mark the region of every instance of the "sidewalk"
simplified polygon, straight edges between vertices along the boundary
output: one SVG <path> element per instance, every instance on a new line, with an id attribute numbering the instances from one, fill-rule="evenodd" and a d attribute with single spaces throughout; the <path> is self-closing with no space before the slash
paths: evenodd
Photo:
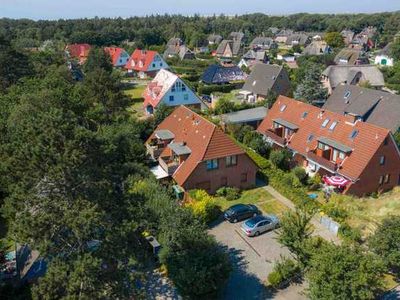
<path id="1" fill-rule="evenodd" d="M 340 239 L 336 235 L 331 232 L 318 221 L 316 217 L 314 217 L 311 222 L 314 227 L 314 234 L 319 236 L 328 241 L 330 241 L 334 243 L 335 244 L 339 244 L 341 243 Z M 294 203 L 287 198 L 282 195 L 272 187 L 268 185 L 269 186 L 264 186 L 264 189 L 268 191 L 272 196 L 286 206 L 295 211 L 295 207 Z"/>

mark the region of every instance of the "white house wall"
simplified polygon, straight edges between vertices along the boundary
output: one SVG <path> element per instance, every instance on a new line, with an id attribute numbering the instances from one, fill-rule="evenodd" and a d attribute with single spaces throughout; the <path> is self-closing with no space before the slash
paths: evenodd
<path id="1" fill-rule="evenodd" d="M 147 70 L 147 72 L 158 71 L 161 69 L 169 69 L 169 67 L 168 65 L 161 56 L 157 54 L 154 58 L 152 62 L 150 64 Z"/>
<path id="2" fill-rule="evenodd" d="M 186 91 L 178 91 L 172 92 L 172 87 L 168 90 L 160 102 L 161 103 L 163 103 L 168 106 L 190 105 L 197 104 L 201 104 L 200 100 L 197 96 L 182 80 L 178 78 L 176 82 L 175 81 L 174 86 L 177 81 L 179 81 L 186 87 Z M 170 96 L 174 96 L 174 100 L 170 102 Z M 185 100 L 185 95 L 188 95 L 188 100 Z"/>

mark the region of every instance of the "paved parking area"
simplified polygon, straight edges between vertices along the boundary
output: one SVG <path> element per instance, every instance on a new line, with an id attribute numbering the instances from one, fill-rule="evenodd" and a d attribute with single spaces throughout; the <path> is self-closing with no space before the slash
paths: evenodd
<path id="1" fill-rule="evenodd" d="M 289 256 L 290 254 L 288 250 L 280 245 L 276 239 L 278 234 L 274 231 L 268 232 L 256 237 L 247 237 L 241 230 L 241 226 L 242 222 L 235 224 L 220 220 L 210 229 L 210 233 L 224 246 L 230 255 L 234 266 L 233 271 L 223 295 L 223 299 L 286 299 L 297 300 L 307 299 L 301 293 L 304 288 L 302 285 L 292 285 L 286 289 L 274 294 L 265 288 L 263 283 L 267 278 L 268 274 L 273 270 L 274 262 L 282 256 Z"/>

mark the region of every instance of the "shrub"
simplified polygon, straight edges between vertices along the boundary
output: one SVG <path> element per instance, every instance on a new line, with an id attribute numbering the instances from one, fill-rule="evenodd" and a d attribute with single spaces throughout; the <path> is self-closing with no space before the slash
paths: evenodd
<path id="1" fill-rule="evenodd" d="M 275 288 L 279 288 L 283 280 L 281 274 L 279 272 L 273 271 L 268 275 L 268 281 L 271 286 Z"/>
<path id="2" fill-rule="evenodd" d="M 238 188 L 230 187 L 221 187 L 221 188 L 217 190 L 216 195 L 221 197 L 225 197 L 228 201 L 230 201 L 238 199 L 240 196 L 240 191 Z"/>
<path id="3" fill-rule="evenodd" d="M 295 167 L 292 171 L 294 175 L 298 178 L 300 182 L 304 185 L 306 184 L 308 177 L 308 175 L 304 169 L 305 168 L 299 167 Z"/>
<path id="4" fill-rule="evenodd" d="M 286 258 L 281 258 L 281 260 L 276 262 L 273 272 L 269 273 L 268 279 L 269 283 L 275 288 L 280 288 L 283 284 L 287 283 L 295 277 L 299 275 L 301 271 L 300 267 L 294 260 Z"/>
<path id="5" fill-rule="evenodd" d="M 186 207 L 190 208 L 195 216 L 205 223 L 209 223 L 213 221 L 219 217 L 220 211 L 218 206 L 215 200 L 212 196 L 208 195 L 206 191 L 202 190 L 193 190 L 188 193 L 194 201 L 187 203 Z"/>
<path id="6" fill-rule="evenodd" d="M 339 229 L 339 235 L 346 240 L 349 241 L 359 243 L 363 242 L 362 241 L 362 237 L 361 230 L 358 228 L 354 228 L 350 227 L 347 223 L 342 223 Z"/>
<path id="7" fill-rule="evenodd" d="M 322 208 L 323 212 L 327 214 L 328 216 L 332 218 L 338 222 L 343 222 L 347 219 L 348 215 L 348 214 L 347 210 L 342 207 L 341 207 L 339 203 L 334 201 L 330 201 L 322 206 Z"/>
<path id="8" fill-rule="evenodd" d="M 314 177 L 309 177 L 308 180 L 310 187 L 309 185 L 309 190 L 314 191 L 318 190 L 320 187 L 322 183 L 322 178 L 318 173 L 313 176 Z"/>
<path id="9" fill-rule="evenodd" d="M 273 164 L 277 167 L 283 170 L 289 170 L 290 161 L 291 157 L 291 153 L 286 149 L 282 149 L 284 150 L 273 150 L 270 155 L 270 159 Z"/>
<path id="10" fill-rule="evenodd" d="M 284 184 L 290 187 L 294 188 L 301 187 L 302 185 L 300 181 L 297 176 L 296 177 L 294 173 L 285 173 L 282 179 Z"/>
<path id="11" fill-rule="evenodd" d="M 208 85 L 200 84 L 198 87 L 198 94 L 204 94 L 209 95 L 215 92 L 229 93 L 233 90 L 236 89 L 236 84 L 232 84 L 216 85 Z"/>

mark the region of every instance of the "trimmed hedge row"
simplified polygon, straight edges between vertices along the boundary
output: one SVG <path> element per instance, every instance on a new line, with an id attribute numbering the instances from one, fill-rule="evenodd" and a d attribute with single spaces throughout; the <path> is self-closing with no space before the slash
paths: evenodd
<path id="1" fill-rule="evenodd" d="M 236 82 L 235 84 L 231 84 L 215 85 L 206 85 L 200 84 L 198 87 L 198 93 L 200 94 L 204 94 L 209 95 L 215 92 L 228 93 L 229 93 L 233 90 L 237 89 L 238 88 L 238 84 Z"/>

